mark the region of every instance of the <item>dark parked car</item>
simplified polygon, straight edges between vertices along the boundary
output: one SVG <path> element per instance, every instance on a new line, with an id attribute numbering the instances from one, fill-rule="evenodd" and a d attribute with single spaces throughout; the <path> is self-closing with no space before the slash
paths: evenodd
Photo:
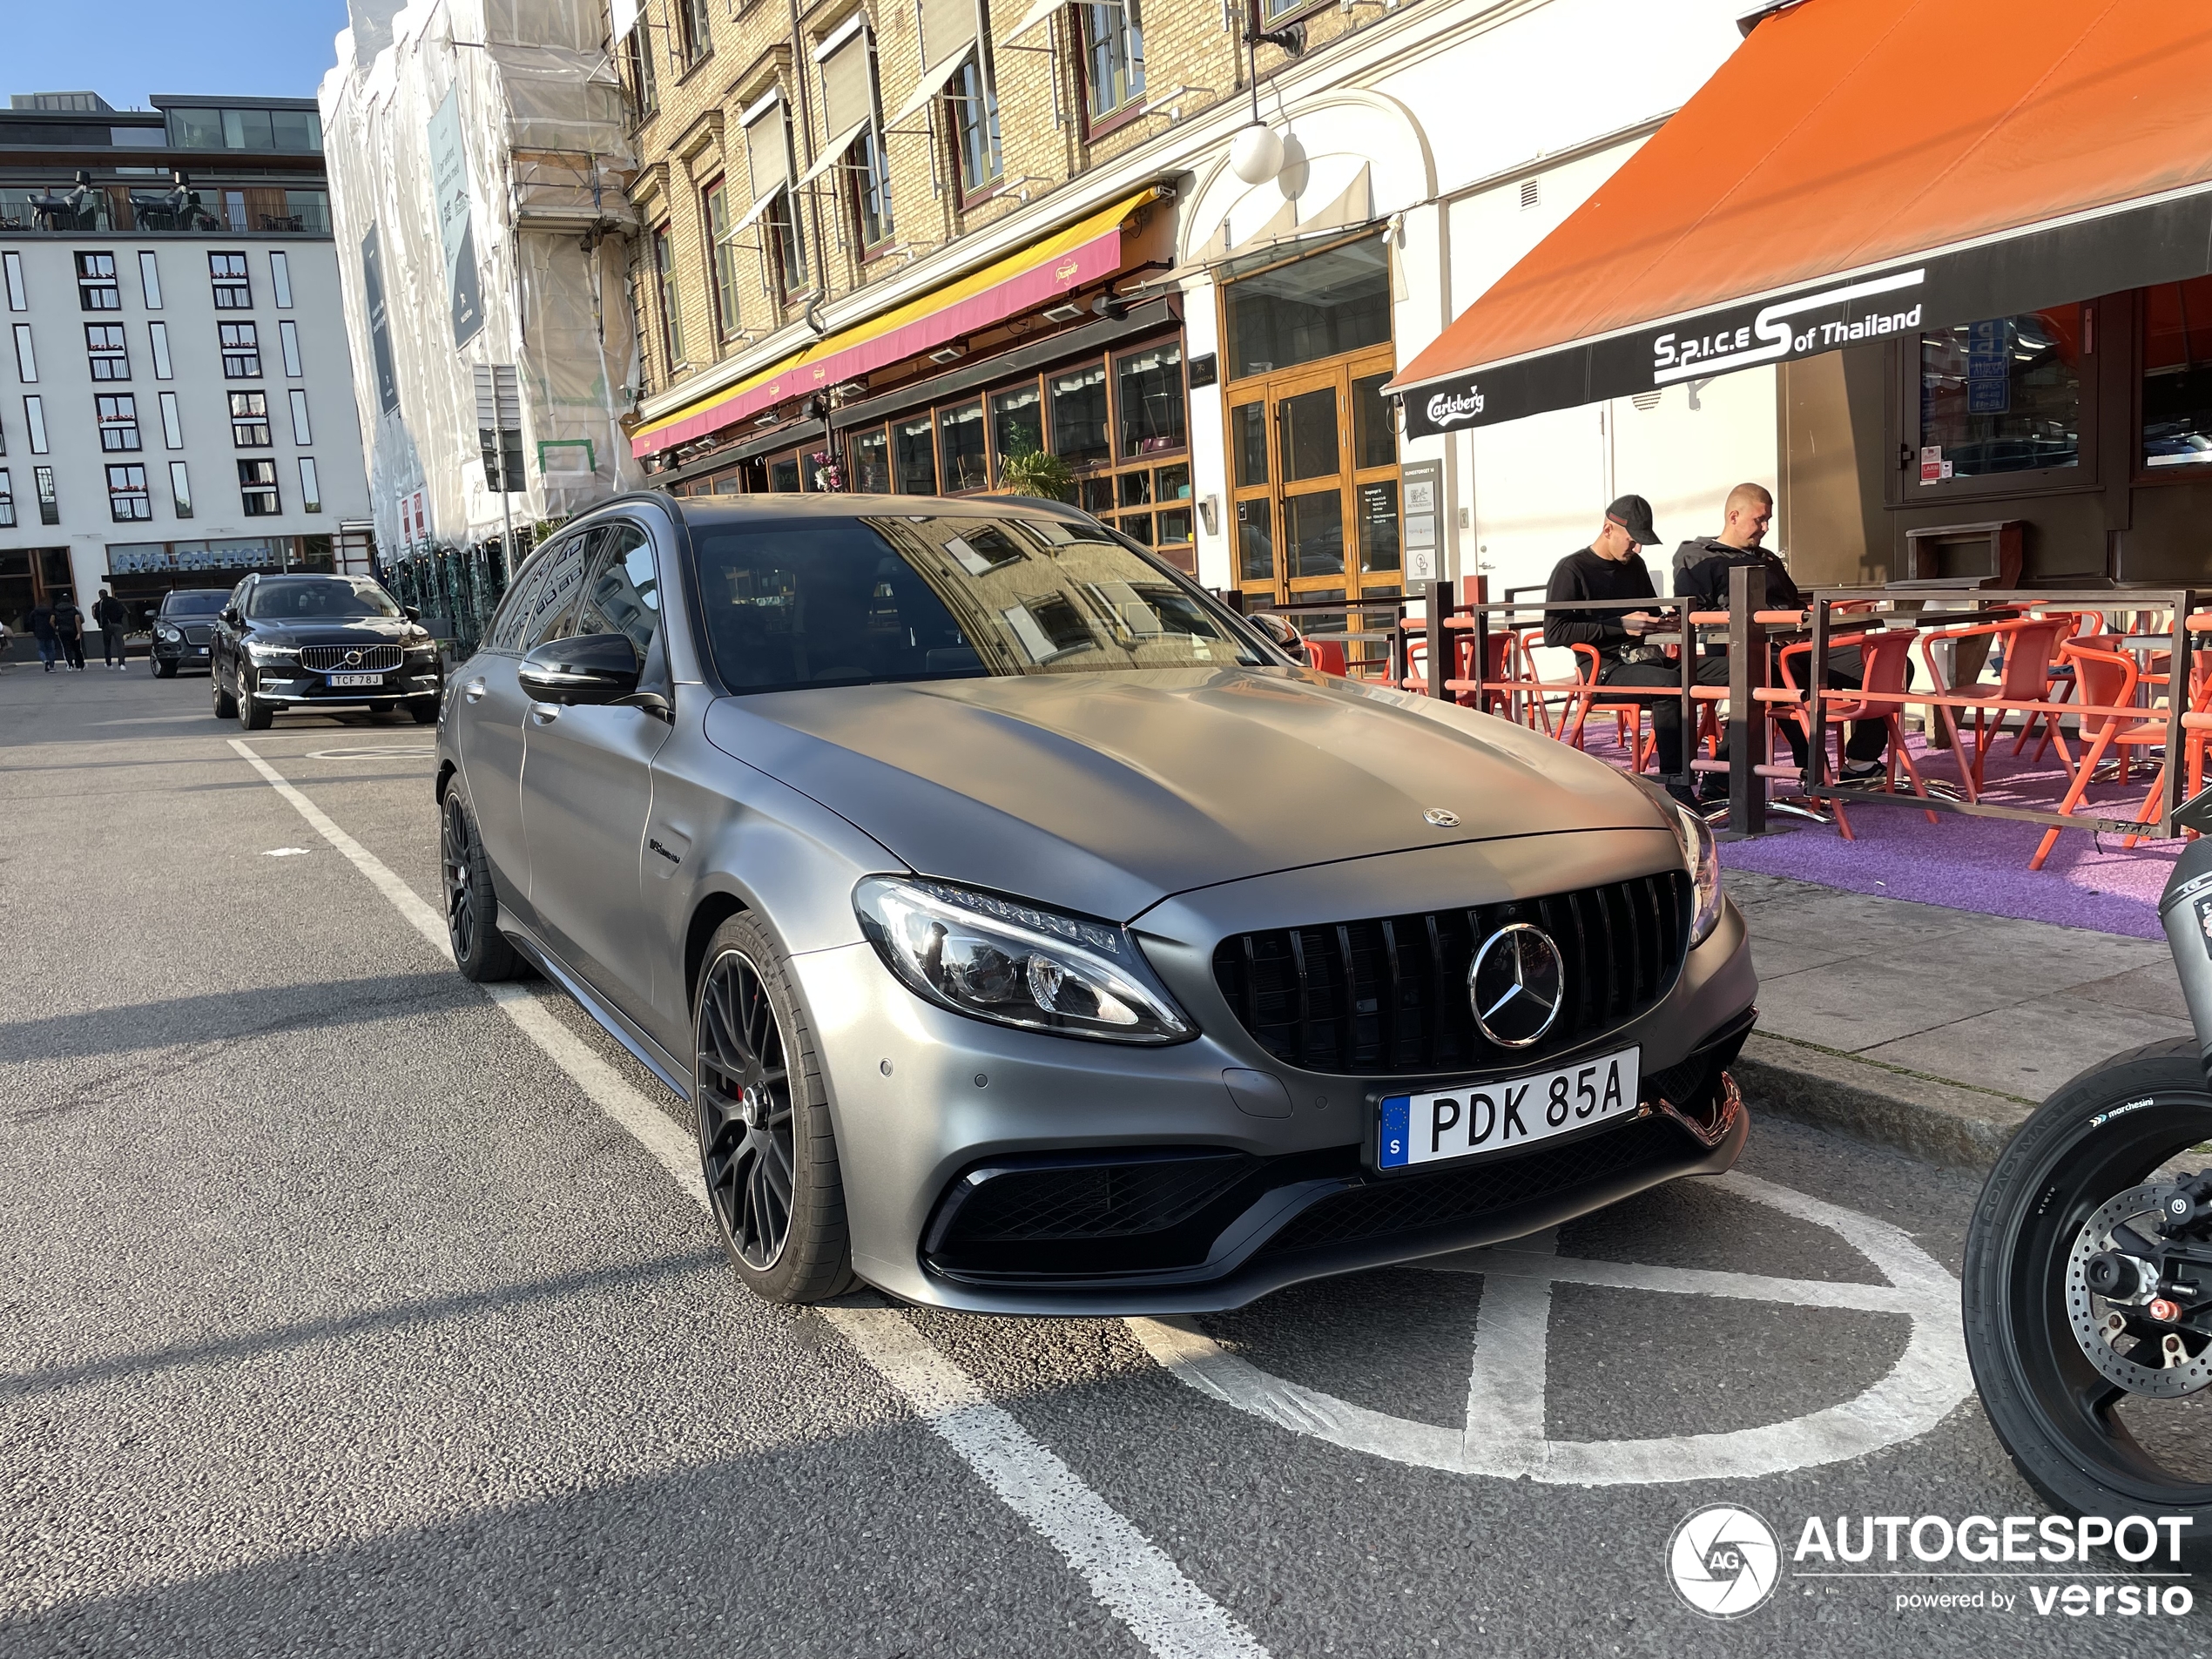
<path id="1" fill-rule="evenodd" d="M 1012 1312 L 1179 1312 L 1233 1306 L 1292 1282 L 1525 1235 L 1674 1177 L 1727 1169 L 1747 1132 L 1729 1067 L 1755 1019 L 1753 968 L 1706 826 L 1656 789 L 1527 728 L 1454 705 L 1312 672 L 1173 569 L 1074 509 L 1028 502 L 824 496 L 682 500 L 622 496 L 569 525 L 527 564 L 455 686 L 438 740 L 445 900 L 456 965 L 476 981 L 539 968 L 692 1106 L 706 1190 L 738 1275 L 767 1298 L 819 1300 L 864 1280 L 917 1303 Z"/>
<path id="2" fill-rule="evenodd" d="M 403 705 L 421 725 L 436 721 L 443 678 L 435 642 L 413 610 L 401 607 L 380 584 L 368 578 L 325 575 L 255 575 L 240 582 L 217 617 L 211 642 L 213 711 L 218 718 L 234 718 L 247 730 L 266 730 L 277 711 L 388 711 Z"/>
<path id="3" fill-rule="evenodd" d="M 219 589 L 179 589 L 165 594 L 150 620 L 152 640 L 148 658 L 153 673 L 159 678 L 173 678 L 181 668 L 206 668 L 210 660 L 210 643 L 215 618 L 228 602 L 230 590 Z"/>

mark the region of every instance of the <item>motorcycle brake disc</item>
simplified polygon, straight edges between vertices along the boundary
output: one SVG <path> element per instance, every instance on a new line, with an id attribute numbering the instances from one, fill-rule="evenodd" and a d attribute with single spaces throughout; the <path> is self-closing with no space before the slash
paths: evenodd
<path id="1" fill-rule="evenodd" d="M 2119 1224 L 2148 1217 L 2153 1227 L 2171 1184 L 2144 1185 L 2117 1195 L 2095 1211 L 2081 1227 L 2067 1264 L 2066 1280 L 2068 1313 L 2074 1333 L 2084 1353 L 2107 1379 L 2134 1393 L 2159 1398 L 2177 1398 L 2198 1392 L 2212 1381 L 2212 1342 L 2205 1342 L 2193 1358 L 2184 1349 L 2174 1362 L 2148 1366 L 2114 1347 L 2107 1324 L 2108 1315 L 2085 1281 L 2088 1262 L 2114 1246 L 2111 1233 Z M 2137 1339 L 2133 1353 L 2158 1356 L 2158 1350 L 2148 1340 Z M 2105 1304 L 2106 1310 L 2126 1306 L 2141 1314 L 2132 1305 Z"/>

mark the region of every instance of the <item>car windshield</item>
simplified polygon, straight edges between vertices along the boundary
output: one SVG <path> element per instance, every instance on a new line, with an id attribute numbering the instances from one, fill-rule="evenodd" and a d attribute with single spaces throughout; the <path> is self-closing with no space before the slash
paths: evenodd
<path id="1" fill-rule="evenodd" d="M 1271 660 L 1193 594 L 1131 550 L 1093 527 L 1042 517 L 889 515 L 753 527 L 703 527 L 694 532 L 707 635 L 723 682 L 735 691 L 765 691 L 826 684 L 1258 664 Z"/>
<path id="2" fill-rule="evenodd" d="M 158 613 L 165 617 L 190 617 L 212 615 L 220 611 L 229 600 L 229 590 L 225 590 L 172 591 L 165 597 Z"/>
<path id="3" fill-rule="evenodd" d="M 256 583 L 245 613 L 254 620 L 345 619 L 399 617 L 401 610 L 382 588 L 372 581 L 336 577 L 274 579 Z"/>

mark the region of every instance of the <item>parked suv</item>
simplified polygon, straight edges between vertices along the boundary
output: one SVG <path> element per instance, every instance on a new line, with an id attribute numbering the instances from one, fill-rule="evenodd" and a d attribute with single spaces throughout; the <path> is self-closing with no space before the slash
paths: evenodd
<path id="1" fill-rule="evenodd" d="M 228 602 L 229 590 L 219 589 L 179 589 L 165 595 L 151 620 L 152 644 L 148 656 L 152 672 L 158 678 L 173 678 L 181 667 L 206 668 L 210 660 L 210 644 L 214 619 Z"/>
<path id="2" fill-rule="evenodd" d="M 266 730 L 277 711 L 361 710 L 381 712 L 404 705 L 420 725 L 437 719 L 443 678 L 435 644 L 413 609 L 400 606 L 381 585 L 368 578 L 327 575 L 255 575 L 240 582 L 217 617 L 211 641 L 213 711 L 218 718 L 235 718 L 247 730 Z"/>
<path id="3" fill-rule="evenodd" d="M 762 1297 L 799 1303 L 840 1295 L 859 1278 L 910 1301 L 1002 1312 L 1174 1313 L 1235 1306 L 1289 1283 L 1527 1235 L 1676 1177 L 1726 1170 L 1746 1136 L 1745 1109 L 1727 1071 L 1755 1016 L 1750 951 L 1704 823 L 1653 787 L 1527 728 L 1461 707 L 1312 671 L 1163 561 L 1074 509 L 1026 501 L 792 495 L 683 501 L 622 496 L 566 527 L 526 565 L 455 684 L 438 741 L 444 897 L 457 968 L 477 981 L 539 968 L 692 1106 L 705 1190 L 736 1271 Z"/>

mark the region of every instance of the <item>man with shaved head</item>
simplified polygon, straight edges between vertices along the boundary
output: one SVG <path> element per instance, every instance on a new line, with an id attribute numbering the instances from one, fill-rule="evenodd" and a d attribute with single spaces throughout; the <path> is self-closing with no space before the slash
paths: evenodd
<path id="1" fill-rule="evenodd" d="M 1772 493 L 1756 482 L 1743 482 L 1732 489 L 1724 503 L 1723 529 L 1717 536 L 1683 542 L 1674 558 L 1674 594 L 1689 600 L 1693 610 L 1725 610 L 1729 604 L 1730 570 L 1741 565 L 1760 565 L 1766 571 L 1768 606 L 1778 610 L 1803 610 L 1805 599 L 1779 556 L 1762 545 L 1773 516 Z M 1861 781 L 1881 775 L 1887 736 L 1885 721 L 1860 721 L 1850 727 L 1842 777 L 1846 781 Z M 1832 689 L 1855 689 L 1861 685 L 1862 657 L 1856 645 L 1830 652 L 1826 684 Z M 1805 734 L 1795 720 L 1777 722 L 1801 772 L 1807 763 Z"/>

